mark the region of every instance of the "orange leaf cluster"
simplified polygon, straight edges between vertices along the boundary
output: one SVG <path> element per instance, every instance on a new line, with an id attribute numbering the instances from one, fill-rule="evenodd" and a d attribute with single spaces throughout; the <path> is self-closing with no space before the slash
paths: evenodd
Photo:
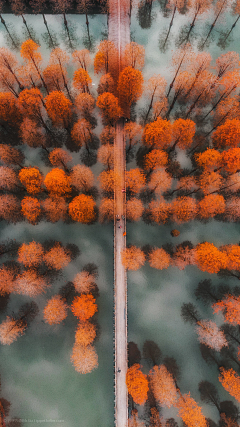
<path id="1" fill-rule="evenodd" d="M 59 148 L 54 148 L 49 155 L 49 159 L 50 163 L 54 166 L 63 166 L 65 169 L 67 164 L 68 163 L 72 161 L 72 157 L 66 150 Z"/>
<path id="2" fill-rule="evenodd" d="M 118 173 L 112 170 L 108 171 L 102 171 L 98 178 L 100 182 L 100 186 L 103 191 L 111 193 L 113 192 L 115 187 L 117 187 L 116 188 L 120 186 L 120 177 Z"/>
<path id="3" fill-rule="evenodd" d="M 43 182 L 43 178 L 41 173 L 37 167 L 25 167 L 19 171 L 19 178 L 21 182 L 26 188 L 27 192 L 31 194 L 38 194 L 41 190 L 41 186 Z"/>
<path id="4" fill-rule="evenodd" d="M 120 105 L 123 110 L 126 110 L 126 113 L 129 117 L 130 111 L 130 107 L 132 103 L 137 101 L 141 96 L 143 92 L 143 82 L 144 82 L 142 73 L 138 70 L 131 67 L 127 67 L 120 73 L 119 77 L 117 89 L 119 92 Z"/>
<path id="5" fill-rule="evenodd" d="M 195 154 L 194 156 L 199 167 L 201 167 L 208 170 L 213 170 L 221 165 L 222 157 L 221 153 L 218 150 L 212 149 L 207 148 L 207 150 L 202 152 L 202 153 Z"/>
<path id="6" fill-rule="evenodd" d="M 121 107 L 120 109 L 118 98 L 113 95 L 113 94 L 109 92 L 105 92 L 98 96 L 96 104 L 101 110 L 101 113 L 104 121 L 108 124 L 113 125 L 119 118 L 122 114 Z"/>
<path id="7" fill-rule="evenodd" d="M 224 299 L 215 303 L 212 306 L 214 314 L 215 313 L 222 312 L 224 317 L 224 321 L 231 324 L 235 326 L 240 324 L 240 297 L 236 297 L 232 295 L 226 295 Z"/>
<path id="8" fill-rule="evenodd" d="M 82 295 L 74 298 L 71 308 L 74 315 L 80 319 L 81 321 L 85 321 L 92 317 L 98 310 L 97 307 L 95 300 L 96 301 L 92 294 L 84 294 Z"/>
<path id="9" fill-rule="evenodd" d="M 131 395 L 135 403 L 140 405 L 144 404 L 147 399 L 147 394 L 149 389 L 148 384 L 147 375 L 143 374 L 140 369 L 142 367 L 138 364 L 134 364 L 134 365 L 129 368 L 128 368 L 126 376 L 126 382 L 129 394 Z"/>
<path id="10" fill-rule="evenodd" d="M 67 252 L 60 244 L 61 243 L 56 243 L 49 251 L 45 253 L 44 257 L 44 261 L 47 265 L 48 267 L 53 269 L 60 270 L 65 267 L 71 262 L 71 258 L 70 256 Z"/>
<path id="11" fill-rule="evenodd" d="M 145 256 L 143 251 L 135 246 L 130 246 L 130 247 L 123 250 L 122 253 L 122 263 L 126 269 L 133 270 L 137 270 L 143 266 L 145 262 Z"/>
<path id="12" fill-rule="evenodd" d="M 52 91 L 45 99 L 45 104 L 47 112 L 54 125 L 67 128 L 69 126 L 72 116 L 71 106 L 72 106 L 71 102 L 67 99 L 63 92 L 59 91 Z"/>
<path id="13" fill-rule="evenodd" d="M 82 194 L 73 199 L 69 204 L 69 214 L 71 218 L 75 221 L 80 222 L 86 224 L 90 223 L 94 221 L 96 216 L 95 209 L 96 204 L 93 198 L 93 197 Z"/>
<path id="14" fill-rule="evenodd" d="M 35 267 L 42 263 L 43 259 L 44 251 L 42 244 L 33 241 L 28 244 L 24 243 L 20 246 L 20 247 L 18 251 L 18 262 L 23 263 L 25 267 Z"/>
<path id="15" fill-rule="evenodd" d="M 0 120 L 1 120 L 10 124 L 18 123 L 19 122 L 21 117 L 20 112 L 18 108 L 16 100 L 11 92 L 0 92 Z"/>
<path id="16" fill-rule="evenodd" d="M 86 374 L 91 372 L 98 367 L 98 357 L 96 352 L 93 346 L 92 345 L 84 346 L 77 343 L 75 343 L 73 347 L 73 350 L 70 359 L 76 371 L 82 374 Z"/>
<path id="17" fill-rule="evenodd" d="M 240 378 L 238 374 L 231 368 L 230 369 L 226 369 L 222 367 L 221 369 L 220 367 L 220 373 L 219 380 L 225 389 L 232 396 L 239 402 L 240 402 Z"/>
<path id="18" fill-rule="evenodd" d="M 185 120 L 180 118 L 176 120 L 175 120 L 172 126 L 172 133 L 173 139 L 174 141 L 180 149 L 185 150 L 191 147 L 194 135 L 195 135 L 196 125 L 192 120 L 188 119 Z"/>
<path id="19" fill-rule="evenodd" d="M 21 206 L 23 215 L 27 218 L 28 222 L 29 222 L 34 225 L 37 223 L 40 217 L 41 211 L 41 206 L 39 200 L 35 198 L 26 196 L 22 199 Z"/>
<path id="20" fill-rule="evenodd" d="M 74 277 L 73 282 L 74 286 L 76 291 L 80 293 L 85 293 L 89 294 L 93 289 L 95 284 L 95 276 L 86 271 L 83 270 Z"/>
<path id="21" fill-rule="evenodd" d="M 149 255 L 149 263 L 152 268 L 160 269 L 160 270 L 168 268 L 171 262 L 171 258 L 170 256 L 164 249 L 160 248 L 154 248 Z"/>
<path id="22" fill-rule="evenodd" d="M 21 335 L 23 335 L 24 331 L 26 328 L 26 324 L 23 323 L 8 316 L 0 325 L 0 342 L 4 345 L 9 345 L 13 342 Z"/>
<path id="23" fill-rule="evenodd" d="M 201 218 L 211 218 L 218 214 L 224 213 L 225 209 L 225 201 L 222 195 L 208 194 L 210 195 L 205 196 L 203 199 L 198 202 L 198 216 Z"/>
<path id="24" fill-rule="evenodd" d="M 163 120 L 162 118 L 158 117 L 155 121 L 151 123 L 146 125 L 144 129 L 143 142 L 144 144 L 148 146 L 157 148 L 162 149 L 168 148 L 171 142 L 172 138 L 172 126 L 169 120 Z"/>
<path id="25" fill-rule="evenodd" d="M 213 143 L 216 148 L 237 147 L 239 147 L 238 146 L 240 142 L 240 120 L 236 119 L 227 119 L 224 124 L 217 127 L 217 129 L 213 132 L 212 137 Z"/>
<path id="26" fill-rule="evenodd" d="M 43 311 L 43 317 L 46 323 L 53 325 L 60 324 L 67 316 L 67 306 L 66 302 L 62 299 L 60 295 L 55 295 L 49 300 L 48 301 Z"/>
<path id="27" fill-rule="evenodd" d="M 178 398 L 177 390 L 173 376 L 169 373 L 167 369 L 163 364 L 159 366 L 154 366 L 150 373 L 150 380 L 154 395 L 157 401 L 159 402 L 160 406 L 171 408 L 170 407 L 175 404 Z"/>
<path id="28" fill-rule="evenodd" d="M 125 173 L 126 185 L 127 189 L 131 192 L 135 194 L 139 192 L 144 186 L 146 181 L 145 178 L 145 177 L 142 172 L 139 168 L 134 168 L 136 169 L 131 169 Z"/>
<path id="29" fill-rule="evenodd" d="M 96 336 L 96 327 L 91 323 L 87 321 L 83 321 L 85 322 L 80 322 L 77 327 L 75 334 L 75 343 L 76 343 L 82 346 L 87 346 L 91 344 L 94 340 Z"/>
<path id="30" fill-rule="evenodd" d="M 189 394 L 185 394 L 180 397 L 176 405 L 179 410 L 178 416 L 179 415 L 180 416 L 187 427 L 194 427 L 192 426 L 201 427 L 208 427 L 208 423 L 202 412 L 201 408 L 198 405 L 193 398 L 190 397 L 190 392 Z"/>
<path id="31" fill-rule="evenodd" d="M 236 173 L 240 168 L 240 148 L 238 147 L 234 147 L 236 148 L 231 148 L 222 152 L 222 163 L 223 167 L 227 172 L 232 173 Z"/>
<path id="32" fill-rule="evenodd" d="M 66 195 L 71 192 L 70 179 L 62 169 L 57 168 L 53 168 L 50 172 L 48 172 L 44 180 L 44 183 L 47 189 L 51 194 L 51 196 L 62 196 Z"/>
<path id="33" fill-rule="evenodd" d="M 126 213 L 127 219 L 131 221 L 139 221 L 141 218 L 144 208 L 142 201 L 136 198 L 132 198 L 129 200 L 127 200 Z"/>
<path id="34" fill-rule="evenodd" d="M 64 198 L 60 197 L 54 196 L 54 198 L 47 198 L 43 200 L 42 205 L 46 219 L 51 222 L 56 222 L 60 220 L 65 220 L 67 213 L 68 207 L 66 202 Z"/>
<path id="35" fill-rule="evenodd" d="M 15 288 L 14 292 L 18 294 L 27 295 L 31 297 L 35 297 L 45 291 L 48 286 L 48 285 L 45 279 L 38 274 L 35 268 L 30 268 L 21 274 L 17 276 L 15 284 Z"/>
<path id="36" fill-rule="evenodd" d="M 148 169 L 152 170 L 157 168 L 166 166 L 168 162 L 168 155 L 165 151 L 156 149 L 153 149 L 150 153 L 146 154 L 144 158 L 144 165 L 146 169 Z"/>
<path id="37" fill-rule="evenodd" d="M 179 197 L 173 201 L 172 206 L 173 221 L 177 223 L 187 222 L 194 219 L 196 215 L 197 209 L 196 200 L 190 197 Z"/>
<path id="38" fill-rule="evenodd" d="M 0 269 L 0 295 L 3 296 L 10 293 L 14 291 L 14 286 L 15 272 L 13 268 L 3 265 Z"/>
<path id="39" fill-rule="evenodd" d="M 73 87 L 83 93 L 89 92 L 89 84 L 93 83 L 92 82 L 92 80 L 89 75 L 87 71 L 82 68 L 79 68 L 78 70 L 74 72 L 73 79 Z"/>
<path id="40" fill-rule="evenodd" d="M 159 224 L 165 224 L 168 220 L 172 211 L 172 208 L 170 204 L 165 202 L 164 200 L 159 201 L 155 200 L 154 200 L 149 203 L 149 205 L 147 211 L 149 215 L 151 220 L 156 222 Z"/>
<path id="41" fill-rule="evenodd" d="M 209 272 L 210 273 L 215 273 L 219 272 L 220 269 L 222 269 L 226 268 L 227 264 L 227 255 L 214 246 L 212 243 L 207 242 L 196 245 L 196 249 L 195 258 L 196 264 L 200 270 Z"/>

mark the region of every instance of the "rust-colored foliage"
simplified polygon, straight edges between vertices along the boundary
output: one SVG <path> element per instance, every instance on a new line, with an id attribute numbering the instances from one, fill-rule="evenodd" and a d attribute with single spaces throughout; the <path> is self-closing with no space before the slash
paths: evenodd
<path id="1" fill-rule="evenodd" d="M 43 181 L 43 177 L 41 173 L 37 167 L 23 167 L 19 172 L 19 178 L 21 182 L 26 188 L 27 192 L 34 195 L 39 193 L 43 189 L 41 188 Z"/>
<path id="2" fill-rule="evenodd" d="M 66 67 L 61 67 L 60 64 L 49 64 L 43 71 L 43 76 L 47 86 L 50 92 L 55 90 L 60 91 L 64 91 L 65 86 L 64 83 L 64 79 L 67 81 L 67 72 L 65 68 Z"/>
<path id="3" fill-rule="evenodd" d="M 120 109 L 118 98 L 113 95 L 113 94 L 109 92 L 106 92 L 98 96 L 96 104 L 101 110 L 101 114 L 103 119 L 107 124 L 112 125 L 117 121 L 122 114 L 121 107 Z"/>
<path id="4" fill-rule="evenodd" d="M 238 221 L 240 217 L 240 202 L 239 197 L 232 197 L 226 200 L 226 205 L 225 212 L 224 214 L 227 220 L 232 221 Z"/>
<path id="5" fill-rule="evenodd" d="M 73 87 L 79 91 L 83 93 L 89 93 L 89 85 L 91 85 L 92 81 L 87 71 L 82 68 L 79 68 L 78 70 L 74 72 L 73 79 Z"/>
<path id="6" fill-rule="evenodd" d="M 119 94 L 120 104 L 121 108 L 126 112 L 129 117 L 130 114 L 130 107 L 132 103 L 137 101 L 141 96 L 143 92 L 143 77 L 142 72 L 138 70 L 131 67 L 127 67 L 120 73 L 119 77 L 117 89 Z"/>
<path id="7" fill-rule="evenodd" d="M 6 166 L 0 166 L 0 189 L 3 190 L 11 191 L 14 190 L 19 183 L 17 175 L 14 169 L 11 168 Z"/>
<path id="8" fill-rule="evenodd" d="M 230 294 L 225 296 L 222 300 L 217 302 L 212 305 L 213 311 L 214 313 L 218 313 L 220 312 L 222 313 L 224 317 L 224 321 L 235 326 L 240 324 L 240 298 Z"/>
<path id="9" fill-rule="evenodd" d="M 230 270 L 240 270 L 240 246 L 238 245 L 228 245 L 221 247 L 221 251 L 222 249 L 225 253 L 226 252 L 228 259 L 227 268 Z"/>
<path id="10" fill-rule="evenodd" d="M 92 294 L 84 294 L 82 295 L 74 298 L 73 302 L 71 306 L 71 309 L 74 315 L 74 316 L 78 317 L 81 321 L 85 321 L 92 317 L 98 310 L 97 308 L 96 301 Z"/>
<path id="11" fill-rule="evenodd" d="M 146 427 L 146 426 L 145 422 L 140 420 L 138 416 L 138 413 L 136 409 L 133 409 L 131 413 L 131 418 L 128 419 L 128 427 Z"/>
<path id="12" fill-rule="evenodd" d="M 98 74 L 99 73 L 103 72 L 105 74 L 109 73 L 114 74 L 117 63 L 118 53 L 114 43 L 112 41 L 104 40 L 102 41 L 101 41 L 98 47 L 98 51 L 95 56 L 94 61 L 94 72 Z"/>
<path id="13" fill-rule="evenodd" d="M 206 150 L 201 153 L 197 153 L 194 155 L 196 162 L 198 166 L 210 171 L 211 171 L 219 167 L 220 167 L 222 159 L 222 155 L 219 151 L 215 149 L 211 149 L 207 148 L 207 150 Z"/>
<path id="14" fill-rule="evenodd" d="M 15 269 L 12 267 L 3 265 L 0 269 L 0 295 L 3 296 L 10 293 L 14 291 L 15 285 L 14 286 L 15 273 Z"/>
<path id="15" fill-rule="evenodd" d="M 96 327 L 91 323 L 87 321 L 83 321 L 85 322 L 80 322 L 77 327 L 75 334 L 75 343 L 80 344 L 78 345 L 86 346 L 92 344 L 96 336 Z"/>
<path id="16" fill-rule="evenodd" d="M 79 165 L 79 164 L 72 167 L 70 175 L 71 183 L 78 191 L 89 191 L 93 185 L 94 183 L 94 175 L 90 168 L 84 165 Z"/>
<path id="17" fill-rule="evenodd" d="M 15 284 L 15 288 L 14 292 L 18 294 L 21 294 L 26 295 L 31 297 L 35 297 L 40 294 L 44 292 L 48 286 L 48 285 L 45 279 L 38 274 L 35 268 L 30 268 L 17 276 Z"/>
<path id="18" fill-rule="evenodd" d="M 84 293 L 88 294 L 91 293 L 95 286 L 95 276 L 87 271 L 84 271 L 84 270 L 79 273 L 77 273 L 73 280 L 73 283 L 75 287 L 75 290 L 80 293 Z"/>
<path id="19" fill-rule="evenodd" d="M 71 258 L 67 251 L 57 242 L 50 250 L 46 252 L 43 258 L 47 266 L 51 269 L 60 270 L 64 268 L 71 262 Z"/>
<path id="20" fill-rule="evenodd" d="M 165 269 L 169 267 L 171 262 L 171 258 L 170 256 L 164 249 L 160 248 L 156 248 L 152 250 L 149 255 L 149 263 L 152 268 L 155 268 L 160 270 Z"/>
<path id="21" fill-rule="evenodd" d="M 216 130 L 214 131 L 212 135 L 212 139 L 214 147 L 219 148 L 234 147 L 238 147 L 240 140 L 240 120 L 236 119 L 227 119 L 223 125 L 218 126 Z"/>
<path id="22" fill-rule="evenodd" d="M 151 220 L 156 222 L 159 224 L 165 224 L 168 220 L 170 216 L 172 209 L 171 205 L 168 203 L 166 203 L 163 199 L 159 201 L 152 200 L 149 204 L 148 209 L 147 211 L 149 215 Z"/>
<path id="23" fill-rule="evenodd" d="M 38 64 L 42 59 L 41 54 L 38 52 L 37 51 L 40 46 L 31 39 L 29 39 L 22 43 L 20 53 L 22 58 L 29 62 L 33 60 Z"/>
<path id="24" fill-rule="evenodd" d="M 239 402 L 240 402 L 240 378 L 238 374 L 232 368 L 228 369 L 226 369 L 222 367 L 221 369 L 220 367 L 220 373 L 219 380 L 227 392 L 232 396 Z"/>
<path id="25" fill-rule="evenodd" d="M 198 189 L 198 187 L 196 183 L 196 177 L 194 176 L 186 176 L 184 177 L 183 177 L 178 180 L 176 189 L 180 190 L 180 189 L 184 190 L 183 189 L 191 192 L 197 189 Z"/>
<path id="26" fill-rule="evenodd" d="M 151 123 L 146 125 L 144 129 L 143 142 L 145 145 L 153 148 L 157 148 L 161 149 L 168 148 L 171 143 L 172 137 L 172 126 L 169 120 L 163 120 L 162 118 L 158 117 L 155 121 Z"/>
<path id="27" fill-rule="evenodd" d="M 144 404 L 147 399 L 147 394 L 149 389 L 148 384 L 147 375 L 143 374 L 140 369 L 142 367 L 138 364 L 134 364 L 134 365 L 129 368 L 128 368 L 126 376 L 126 382 L 129 394 L 131 395 L 135 403 L 140 405 Z"/>
<path id="28" fill-rule="evenodd" d="M 234 147 L 236 148 L 231 148 L 222 152 L 221 154 L 222 156 L 222 165 L 225 170 L 230 173 L 236 173 L 240 168 L 240 148 L 238 147 Z"/>
<path id="29" fill-rule="evenodd" d="M 76 122 L 75 122 L 73 127 L 71 131 L 71 135 L 74 142 L 80 147 L 84 144 L 88 150 L 88 144 L 89 142 L 92 138 L 92 127 L 90 123 L 90 122 L 85 119 L 80 119 Z"/>
<path id="30" fill-rule="evenodd" d="M 21 116 L 20 112 L 18 108 L 17 102 L 15 98 L 12 93 L 8 92 L 0 92 L 0 120 L 4 122 L 6 122 L 12 125 L 13 124 L 20 122 Z"/>
<path id="31" fill-rule="evenodd" d="M 66 219 L 67 211 L 68 207 L 64 197 L 59 197 L 55 196 L 53 197 L 49 197 L 42 201 L 42 206 L 46 219 L 51 222 L 54 223 L 60 220 L 64 220 Z"/>
<path id="32" fill-rule="evenodd" d="M 23 214 L 30 223 L 34 225 L 37 223 L 40 218 L 41 212 L 41 206 L 39 200 L 36 198 L 25 196 L 27 197 L 24 197 L 21 203 L 22 211 Z"/>
<path id="33" fill-rule="evenodd" d="M 5 194 L 7 195 L 0 195 L 0 217 L 6 221 L 16 223 L 19 219 L 21 215 L 21 207 L 19 199 L 15 196 Z"/>
<path id="34" fill-rule="evenodd" d="M 24 243 L 19 247 L 18 252 L 18 262 L 22 263 L 25 267 L 36 267 L 41 264 L 43 260 L 44 250 L 42 245 L 43 244 L 33 241 L 28 244 Z"/>
<path id="35" fill-rule="evenodd" d="M 138 168 L 134 168 L 136 169 L 131 169 L 125 173 L 126 184 L 126 188 L 132 193 L 135 194 L 139 193 L 142 188 L 144 187 L 146 182 L 145 177 L 141 170 Z"/>
<path id="36" fill-rule="evenodd" d="M 114 80 L 109 72 L 106 74 L 102 75 L 99 82 L 98 88 L 97 90 L 99 95 L 103 94 L 105 92 L 114 93 L 115 91 L 115 85 L 116 87 Z"/>
<path id="37" fill-rule="evenodd" d="M 14 319 L 8 316 L 7 316 L 6 320 L 3 321 L 0 325 L 0 340 L 1 344 L 5 345 L 9 345 L 16 340 L 19 336 L 24 334 L 27 325 L 20 321 Z"/>
<path id="38" fill-rule="evenodd" d="M 158 170 L 154 170 L 151 176 L 150 180 L 148 184 L 149 189 L 153 192 L 155 191 L 156 193 L 161 195 L 164 192 L 170 189 L 172 184 L 172 179 L 171 175 L 166 172 L 165 170 L 161 170 L 157 169 Z"/>
<path id="39" fill-rule="evenodd" d="M 122 263 L 126 269 L 131 270 L 137 270 L 143 266 L 145 262 L 145 255 L 143 251 L 135 246 L 130 246 L 122 251 Z"/>
<path id="40" fill-rule="evenodd" d="M 179 411 L 178 414 L 180 416 L 187 427 L 191 427 L 195 426 L 200 427 L 208 427 L 208 423 L 206 419 L 202 413 L 201 406 L 200 408 L 194 399 L 190 397 L 190 392 L 189 394 L 185 394 L 181 396 L 178 400 L 176 405 Z"/>
<path id="41" fill-rule="evenodd" d="M 102 223 L 106 221 L 112 221 L 114 217 L 114 200 L 109 198 L 102 198 L 100 203 L 99 210 L 99 219 L 100 223 Z"/>
<path id="42" fill-rule="evenodd" d="M 219 195 L 212 194 L 205 196 L 203 199 L 198 202 L 198 216 L 205 219 L 214 217 L 215 215 L 224 213 L 225 207 L 225 201 L 222 195 Z"/>
<path id="43" fill-rule="evenodd" d="M 75 343 L 73 347 L 73 350 L 70 359 L 76 371 L 82 374 L 86 374 L 91 372 L 98 367 L 98 357 L 96 352 L 93 346 L 89 345 L 87 346 L 83 346 L 77 343 Z"/>
<path id="44" fill-rule="evenodd" d="M 114 141 L 115 133 L 115 128 L 112 126 L 105 126 L 103 129 L 103 130 L 100 135 L 100 141 L 102 145 L 108 144 L 113 145 Z"/>
<path id="45" fill-rule="evenodd" d="M 57 168 L 53 168 L 50 172 L 48 172 L 44 180 L 44 183 L 51 196 L 55 195 L 58 196 L 64 196 L 68 195 L 71 191 L 70 181 L 70 177 L 61 169 Z"/>
<path id="46" fill-rule="evenodd" d="M 43 132 L 43 128 L 37 126 L 37 123 L 31 119 L 27 118 L 26 116 L 21 124 L 19 133 L 22 140 L 22 141 L 31 147 L 35 148 L 36 147 L 45 147 L 46 138 L 44 133 Z"/>
<path id="47" fill-rule="evenodd" d="M 181 270 L 184 270 L 187 265 L 190 265 L 195 264 L 195 250 L 186 245 L 187 246 L 179 245 L 176 250 L 174 254 L 172 264 Z"/>
<path id="48" fill-rule="evenodd" d="M 86 224 L 90 223 L 94 221 L 96 217 L 95 208 L 96 204 L 93 198 L 93 197 L 87 195 L 81 194 L 73 199 L 69 204 L 69 214 L 71 218 L 75 221 L 80 222 Z"/>
<path id="49" fill-rule="evenodd" d="M 56 126 L 68 128 L 70 124 L 72 116 L 71 103 L 66 97 L 63 92 L 59 91 L 52 91 L 45 99 L 45 104 L 47 112 L 55 127 Z"/>
<path id="50" fill-rule="evenodd" d="M 72 161 L 72 156 L 65 150 L 61 148 L 54 148 L 49 155 L 49 159 L 50 163 L 54 166 L 61 166 L 65 168 L 63 169 L 67 169 L 67 164 Z"/>
<path id="51" fill-rule="evenodd" d="M 205 196 L 206 195 L 210 193 L 218 191 L 219 189 L 222 185 L 223 179 L 221 175 L 217 172 L 209 171 L 204 171 L 198 178 L 198 182 L 201 189 Z"/>
<path id="52" fill-rule="evenodd" d="M 153 390 L 154 395 L 160 406 L 169 408 L 177 402 L 178 396 L 174 378 L 164 365 L 154 366 L 150 373 L 150 380 L 151 386 Z"/>
<path id="53" fill-rule="evenodd" d="M 168 155 L 165 151 L 157 149 L 154 149 L 144 156 L 144 165 L 146 169 L 154 170 L 154 169 L 166 166 L 168 162 Z"/>
<path id="54" fill-rule="evenodd" d="M 130 42 L 132 43 L 127 44 L 124 51 L 124 55 L 123 62 L 125 67 L 133 67 L 131 68 L 142 70 L 143 66 L 144 66 L 145 56 L 145 48 L 135 42 Z"/>
<path id="55" fill-rule="evenodd" d="M 43 311 L 43 317 L 45 322 L 51 325 L 53 325 L 60 324 L 67 316 L 67 305 L 64 299 L 62 299 L 60 295 L 55 295 L 49 300 L 48 301 Z"/>
<path id="56" fill-rule="evenodd" d="M 118 173 L 112 170 L 108 171 L 102 171 L 98 178 L 100 182 L 100 186 L 103 191 L 111 193 L 114 191 L 115 185 L 117 189 L 118 186 L 119 188 L 120 182 L 120 177 Z"/>
<path id="57" fill-rule="evenodd" d="M 114 146 L 109 144 L 104 144 L 99 148 L 97 156 L 98 161 L 106 166 L 108 170 L 113 168 L 114 164 Z"/>
<path id="58" fill-rule="evenodd" d="M 217 325 L 212 321 L 202 320 L 204 321 L 198 321 L 197 324 L 196 329 L 198 336 L 198 338 L 199 342 L 217 351 L 220 351 L 224 346 L 228 346 L 228 343 L 225 336 L 223 331 L 221 331 Z"/>
<path id="59" fill-rule="evenodd" d="M 35 118 L 39 119 L 41 116 L 41 112 L 43 97 L 39 89 L 37 88 L 32 88 L 30 89 L 24 89 L 24 90 L 20 92 L 17 102 L 20 110 L 21 110 L 23 114 L 28 116 L 30 118 Z"/>
<path id="60" fill-rule="evenodd" d="M 128 144 L 127 149 L 128 150 L 129 150 L 139 142 L 141 141 L 141 138 L 143 129 L 141 125 L 140 125 L 135 122 L 130 122 L 126 123 L 124 128 L 125 132 L 125 137 Z"/>
<path id="61" fill-rule="evenodd" d="M 23 160 L 24 157 L 20 150 L 10 146 L 2 144 L 0 144 L 0 158 L 2 163 L 6 165 L 20 165 L 20 164 Z"/>
<path id="62" fill-rule="evenodd" d="M 212 243 L 206 242 L 204 243 L 198 244 L 196 247 L 195 260 L 196 264 L 200 270 L 209 272 L 210 273 L 215 273 L 219 272 L 220 269 L 222 269 L 226 268 L 227 264 L 227 255 L 214 246 Z"/>
<path id="63" fill-rule="evenodd" d="M 94 97 L 88 93 L 81 93 L 77 95 L 75 99 L 75 104 L 79 113 L 82 118 L 89 118 L 92 113 L 95 103 Z"/>
<path id="64" fill-rule="evenodd" d="M 141 218 L 144 208 L 142 201 L 136 198 L 132 198 L 129 200 L 127 200 L 126 212 L 126 216 L 128 220 L 133 221 L 139 221 Z"/>
<path id="65" fill-rule="evenodd" d="M 194 135 L 195 135 L 196 125 L 192 120 L 188 119 L 185 120 L 180 118 L 176 120 L 175 120 L 172 126 L 172 133 L 174 145 L 175 148 L 176 144 L 180 149 L 185 150 L 191 147 Z"/>

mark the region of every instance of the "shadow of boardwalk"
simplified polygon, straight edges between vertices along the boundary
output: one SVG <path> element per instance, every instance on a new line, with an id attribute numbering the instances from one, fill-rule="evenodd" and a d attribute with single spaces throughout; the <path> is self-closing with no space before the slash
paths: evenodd
<path id="1" fill-rule="evenodd" d="M 115 130 L 114 151 L 114 169 L 120 177 L 120 183 L 115 185 L 114 198 L 114 271 L 115 333 L 114 341 L 115 347 L 115 423 L 116 427 L 127 427 L 128 423 L 128 395 L 126 383 L 127 361 L 127 285 L 126 272 L 121 261 L 121 252 L 126 246 L 126 238 L 125 234 L 126 226 L 126 199 L 125 186 L 125 151 L 124 118 L 120 118 L 116 124 Z M 109 5 L 108 38 L 115 43 L 118 51 L 118 74 L 121 70 L 121 67 L 123 55 L 126 44 L 130 43 L 130 0 L 110 0 Z"/>

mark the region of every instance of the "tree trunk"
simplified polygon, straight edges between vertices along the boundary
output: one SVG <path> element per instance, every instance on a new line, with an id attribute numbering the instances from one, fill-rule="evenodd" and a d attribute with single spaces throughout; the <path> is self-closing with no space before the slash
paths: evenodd
<path id="1" fill-rule="evenodd" d="M 72 42 L 70 36 L 68 25 L 66 17 L 66 15 L 67 14 L 63 13 L 64 21 L 64 25 L 66 29 L 69 41 L 70 48 L 73 50 Z"/>
<path id="2" fill-rule="evenodd" d="M 174 83 L 179 71 L 183 61 L 186 54 L 186 52 L 184 52 L 183 56 L 180 62 L 174 77 L 169 87 L 168 94 L 167 92 L 167 97 L 169 97 L 169 95 L 173 86 Z"/>
<path id="3" fill-rule="evenodd" d="M 21 16 L 23 20 L 23 22 L 27 30 L 27 32 L 29 36 L 29 38 L 33 40 L 34 42 L 34 40 L 29 29 L 26 21 L 22 13 Z"/>
<path id="4" fill-rule="evenodd" d="M 42 14 L 44 23 L 46 27 L 49 38 L 51 42 L 53 50 L 55 47 L 56 47 L 52 38 L 52 36 L 49 30 L 47 22 L 44 14 Z"/>
<path id="5" fill-rule="evenodd" d="M 171 29 L 171 28 L 173 24 L 174 17 L 176 10 L 176 4 L 175 6 L 173 12 L 172 18 L 170 23 L 169 26 L 168 31 L 166 37 L 164 41 L 163 48 L 163 50 L 165 46 L 169 36 Z"/>
<path id="6" fill-rule="evenodd" d="M 214 21 L 211 26 L 206 38 L 201 46 L 201 48 L 202 50 L 209 37 L 213 29 L 214 28 L 217 21 L 222 11 L 223 7 L 226 2 L 226 0 L 224 0 L 224 1 Z"/>
<path id="7" fill-rule="evenodd" d="M 227 39 L 233 30 L 237 23 L 240 17 L 240 14 L 235 21 L 231 28 L 225 37 L 223 41 L 223 43 L 225 43 Z"/>

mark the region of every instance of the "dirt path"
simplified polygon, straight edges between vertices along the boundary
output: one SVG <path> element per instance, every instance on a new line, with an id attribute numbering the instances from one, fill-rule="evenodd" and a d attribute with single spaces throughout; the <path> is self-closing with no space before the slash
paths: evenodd
<path id="1" fill-rule="evenodd" d="M 117 121 L 114 145 L 114 169 L 120 178 L 120 183 L 115 187 L 114 196 L 114 280 L 115 326 L 115 423 L 116 427 L 127 427 L 128 423 L 128 396 L 126 383 L 127 361 L 127 282 L 126 271 L 121 262 L 121 252 L 126 246 L 126 238 L 125 234 L 126 228 L 126 200 L 125 187 L 125 168 L 126 164 L 125 157 L 125 145 L 124 126 L 125 120 L 122 118 Z M 130 42 L 130 19 L 129 15 L 130 5 L 129 0 L 110 0 L 109 9 L 108 34 L 108 38 L 115 43 L 118 50 L 118 71 L 121 71 L 123 52 L 126 44 Z"/>

